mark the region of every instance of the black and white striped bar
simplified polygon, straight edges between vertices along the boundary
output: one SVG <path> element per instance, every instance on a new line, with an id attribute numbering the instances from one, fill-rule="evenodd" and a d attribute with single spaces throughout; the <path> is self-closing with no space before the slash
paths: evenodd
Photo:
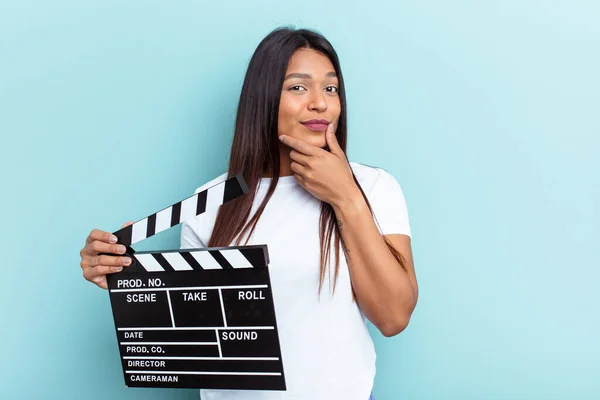
<path id="1" fill-rule="evenodd" d="M 138 252 L 131 254 L 133 263 L 124 272 L 138 272 L 140 271 L 151 272 L 205 270 L 237 269 L 246 268 L 260 267 L 268 265 L 269 261 L 265 246 L 235 246 L 231 247 L 204 249 L 188 249 L 159 252 Z"/>
<path id="2" fill-rule="evenodd" d="M 147 217 L 117 231 L 113 234 L 118 237 L 118 242 L 126 246 L 130 246 L 145 239 L 203 213 L 207 210 L 215 209 L 227 202 L 248 193 L 248 187 L 242 175 L 239 174 L 191 196 Z"/>

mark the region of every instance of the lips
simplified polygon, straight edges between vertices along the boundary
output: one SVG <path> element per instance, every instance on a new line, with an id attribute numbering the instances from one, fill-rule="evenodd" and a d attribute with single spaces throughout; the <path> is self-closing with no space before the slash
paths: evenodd
<path id="1" fill-rule="evenodd" d="M 311 120 L 302 122 L 302 124 L 312 131 L 321 131 L 326 130 L 329 124 L 329 121 L 325 120 L 318 120 L 314 119 L 316 120 Z"/>

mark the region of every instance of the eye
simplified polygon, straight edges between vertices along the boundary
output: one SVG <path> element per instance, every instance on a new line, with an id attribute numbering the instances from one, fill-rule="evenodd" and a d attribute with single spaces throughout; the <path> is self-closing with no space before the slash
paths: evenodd
<path id="1" fill-rule="evenodd" d="M 305 88 L 299 85 L 293 85 L 295 86 L 291 86 L 288 90 L 295 91 L 301 91 L 306 90 Z"/>
<path id="2" fill-rule="evenodd" d="M 330 93 L 338 93 L 339 89 L 335 86 L 329 86 L 325 88 L 327 89 L 326 90 Z"/>

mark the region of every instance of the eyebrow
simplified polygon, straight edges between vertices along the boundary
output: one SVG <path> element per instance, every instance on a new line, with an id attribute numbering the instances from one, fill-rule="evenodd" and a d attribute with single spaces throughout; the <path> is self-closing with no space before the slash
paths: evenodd
<path id="1" fill-rule="evenodd" d="M 292 78 L 305 79 L 312 79 L 311 75 L 307 73 L 291 73 L 286 76 L 284 80 L 287 80 Z M 326 74 L 327 79 L 328 78 L 333 78 L 337 77 L 336 72 L 332 71 Z"/>

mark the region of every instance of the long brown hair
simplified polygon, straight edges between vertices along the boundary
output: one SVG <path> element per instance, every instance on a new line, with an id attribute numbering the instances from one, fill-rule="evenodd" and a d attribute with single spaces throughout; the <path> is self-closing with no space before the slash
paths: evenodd
<path id="1" fill-rule="evenodd" d="M 280 161 L 278 131 L 278 112 L 282 87 L 288 63 L 293 53 L 298 49 L 307 48 L 320 52 L 329 58 L 333 65 L 339 82 L 338 94 L 340 99 L 341 109 L 336 134 L 340 147 L 346 152 L 347 137 L 346 104 L 344 84 L 338 56 L 330 42 L 317 32 L 304 29 L 279 28 L 273 31 L 261 41 L 251 59 L 246 73 L 239 100 L 234 134 L 229 161 L 228 178 L 242 172 L 249 189 L 247 194 L 222 205 L 218 212 L 208 247 L 230 246 L 235 238 L 239 235 L 235 245 L 241 245 L 242 238 L 247 235 L 245 244 L 247 244 L 266 205 L 272 196 L 277 185 L 280 171 Z M 333 207 L 325 202 L 321 202 L 320 225 L 320 291 L 329 262 L 330 246 L 333 238 L 335 249 L 335 272 L 334 291 L 339 269 L 340 231 Z M 266 174 L 272 174 L 272 179 L 264 199 L 251 219 L 248 221 L 260 179 Z M 388 248 L 406 271 L 406 263 L 401 254 L 392 247 L 391 243 L 384 237 Z M 370 204 L 355 175 L 354 180 L 359 188 L 369 208 L 373 214 Z"/>

